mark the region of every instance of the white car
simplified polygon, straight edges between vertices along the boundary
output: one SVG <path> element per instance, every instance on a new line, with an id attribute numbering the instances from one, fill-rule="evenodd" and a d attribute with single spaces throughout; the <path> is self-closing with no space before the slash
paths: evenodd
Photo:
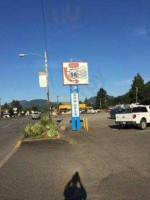
<path id="1" fill-rule="evenodd" d="M 4 119 L 9 118 L 10 118 L 10 115 L 8 114 L 3 114 L 3 118 L 6 118 Z"/>
<path id="2" fill-rule="evenodd" d="M 87 112 L 87 114 L 95 114 L 97 112 L 93 109 L 88 109 Z"/>
<path id="3" fill-rule="evenodd" d="M 120 125 L 121 127 L 129 125 L 133 125 L 140 128 L 140 129 L 144 130 L 147 126 L 148 123 L 150 123 L 150 106 L 138 105 L 137 106 L 130 109 L 125 112 L 127 113 L 120 114 L 116 114 L 116 124 Z"/>
<path id="4" fill-rule="evenodd" d="M 33 120 L 36 119 L 40 119 L 41 115 L 42 114 L 38 111 L 34 111 L 32 114 L 32 118 Z"/>

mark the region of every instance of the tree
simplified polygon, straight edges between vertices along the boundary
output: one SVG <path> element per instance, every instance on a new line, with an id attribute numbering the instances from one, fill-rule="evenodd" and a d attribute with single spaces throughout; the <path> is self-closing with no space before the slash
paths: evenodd
<path id="1" fill-rule="evenodd" d="M 84 102 L 86 105 L 87 106 L 91 106 L 91 102 L 86 98 L 85 98 Z"/>
<path id="2" fill-rule="evenodd" d="M 32 106 L 31 109 L 33 111 L 39 111 L 39 106 Z"/>
<path id="3" fill-rule="evenodd" d="M 99 108 L 102 109 L 100 108 L 105 109 L 107 106 L 107 100 L 108 98 L 106 90 L 105 90 L 102 88 L 101 87 L 97 93 L 95 106 L 97 107 L 95 108 Z"/>
<path id="4" fill-rule="evenodd" d="M 15 100 L 14 99 L 11 103 L 11 108 L 14 109 L 12 108 L 17 108 L 17 112 L 20 112 L 22 108 L 22 107 L 19 101 Z"/>
<path id="5" fill-rule="evenodd" d="M 4 109 L 9 109 L 9 107 L 8 103 L 6 103 L 1 107 Z"/>
<path id="6" fill-rule="evenodd" d="M 131 86 L 131 88 L 129 92 L 130 103 L 135 103 L 136 101 L 136 95 L 137 93 L 137 98 L 138 102 L 143 101 L 144 99 L 145 94 L 144 96 L 145 86 L 144 81 L 140 74 L 139 73 L 134 77 L 133 82 Z"/>

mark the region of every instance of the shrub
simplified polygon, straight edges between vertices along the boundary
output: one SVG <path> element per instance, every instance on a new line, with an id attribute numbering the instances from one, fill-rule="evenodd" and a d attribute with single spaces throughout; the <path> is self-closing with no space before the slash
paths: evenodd
<path id="1" fill-rule="evenodd" d="M 52 123 L 51 122 L 49 130 L 46 131 L 46 135 L 49 137 L 56 136 L 58 135 L 58 128 L 56 124 Z"/>
<path id="2" fill-rule="evenodd" d="M 32 125 L 30 124 L 29 124 L 25 127 L 24 134 L 25 137 L 35 137 L 37 136 L 42 137 L 40 136 L 45 137 L 43 136 L 48 137 L 57 136 L 58 134 L 58 128 L 56 124 L 52 122 L 52 119 L 47 118 L 49 117 L 43 116 L 40 123 L 36 123 Z"/>
<path id="3" fill-rule="evenodd" d="M 28 124 L 25 128 L 24 132 L 24 136 L 27 137 L 28 137 L 32 134 L 31 127 L 33 125 Z"/>
<path id="4" fill-rule="evenodd" d="M 42 127 L 41 123 L 36 123 L 32 125 L 28 124 L 25 128 L 24 135 L 26 137 L 32 137 L 37 136 L 42 134 L 43 130 L 43 125 Z"/>
<path id="5" fill-rule="evenodd" d="M 47 116 L 43 116 L 41 119 L 41 123 L 44 127 L 45 126 L 52 123 L 52 119 L 48 119 L 50 118 Z"/>
<path id="6" fill-rule="evenodd" d="M 35 123 L 35 124 L 31 126 L 31 130 L 33 134 L 33 136 L 41 135 L 43 131 L 43 125 L 42 127 L 41 123 Z"/>

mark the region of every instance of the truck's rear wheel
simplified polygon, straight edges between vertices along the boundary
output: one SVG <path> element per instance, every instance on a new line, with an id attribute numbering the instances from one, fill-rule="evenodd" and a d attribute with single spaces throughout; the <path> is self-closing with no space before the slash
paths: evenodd
<path id="1" fill-rule="evenodd" d="M 147 125 L 146 120 L 144 119 L 142 119 L 140 123 L 140 129 L 142 130 L 146 129 Z"/>

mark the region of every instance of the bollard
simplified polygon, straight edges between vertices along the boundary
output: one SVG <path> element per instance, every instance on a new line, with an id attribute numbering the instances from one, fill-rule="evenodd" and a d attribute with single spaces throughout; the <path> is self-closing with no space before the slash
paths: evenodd
<path id="1" fill-rule="evenodd" d="M 86 127 L 86 131 L 90 130 L 89 129 L 88 124 L 88 119 L 86 117 L 85 121 Z"/>
<path id="2" fill-rule="evenodd" d="M 85 130 L 85 118 L 83 118 L 83 127 Z"/>

